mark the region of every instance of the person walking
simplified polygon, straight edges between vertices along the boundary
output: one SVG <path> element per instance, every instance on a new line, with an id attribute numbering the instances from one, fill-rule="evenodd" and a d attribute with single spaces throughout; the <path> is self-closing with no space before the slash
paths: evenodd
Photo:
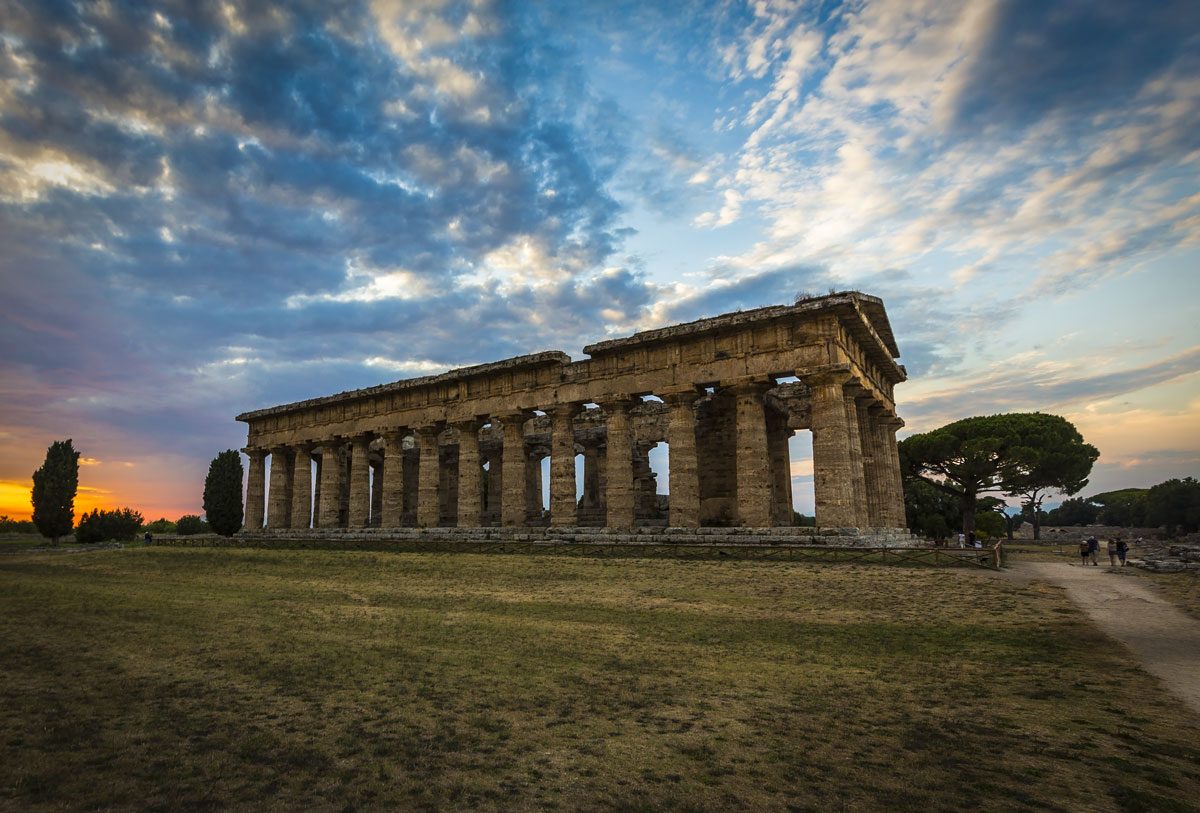
<path id="1" fill-rule="evenodd" d="M 1081 566 L 1086 566 L 1090 552 L 1090 540 L 1080 540 L 1079 547 L 1079 551 L 1081 558 Z"/>
<path id="2" fill-rule="evenodd" d="M 1119 539 L 1116 547 L 1117 555 L 1120 561 L 1121 566 L 1126 566 L 1126 560 L 1129 547 L 1127 543 L 1123 539 Z"/>
<path id="3" fill-rule="evenodd" d="M 1106 552 L 1110 561 L 1110 567 L 1114 567 L 1118 566 L 1117 542 L 1111 539 L 1106 543 Z"/>
<path id="4" fill-rule="evenodd" d="M 1097 559 L 1099 547 L 1099 543 L 1096 537 L 1093 536 L 1088 539 L 1088 552 L 1090 559 L 1090 563 L 1094 566 L 1098 566 L 1098 561 Z"/>

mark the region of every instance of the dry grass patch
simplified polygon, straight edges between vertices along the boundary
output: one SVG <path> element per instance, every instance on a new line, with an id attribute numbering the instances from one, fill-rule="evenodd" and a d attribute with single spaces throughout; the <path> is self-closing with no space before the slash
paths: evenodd
<path id="1" fill-rule="evenodd" d="M 1085 624 L 1058 591 L 957 571 L 743 561 L 664 561 L 343 552 L 147 548 L 85 556 L 9 556 L 0 561 L 0 799 L 22 809 L 229 807 L 569 809 L 956 809 L 979 805 L 1002 809 L 1186 809 L 1200 794 L 1200 728 L 1117 648 Z"/>

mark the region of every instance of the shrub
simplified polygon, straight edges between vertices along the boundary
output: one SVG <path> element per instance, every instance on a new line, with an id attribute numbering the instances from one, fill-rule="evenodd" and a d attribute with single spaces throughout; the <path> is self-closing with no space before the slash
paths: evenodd
<path id="1" fill-rule="evenodd" d="M 93 543 L 112 540 L 121 541 L 129 541 L 133 539 L 143 524 L 143 518 L 141 514 L 128 508 L 123 508 L 110 511 L 103 511 L 96 509 L 82 517 L 76 531 L 76 541 L 80 543 Z"/>
<path id="2" fill-rule="evenodd" d="M 184 515 L 179 518 L 176 523 L 176 532 L 180 535 L 193 535 L 207 533 L 210 531 L 209 524 L 196 515 Z"/>
<path id="3" fill-rule="evenodd" d="M 171 534 L 176 532 L 176 524 L 164 518 L 161 518 L 143 526 L 142 531 L 153 534 Z"/>
<path id="4" fill-rule="evenodd" d="M 15 520 L 6 515 L 0 515 L 0 533 L 36 533 L 37 529 L 32 520 Z"/>

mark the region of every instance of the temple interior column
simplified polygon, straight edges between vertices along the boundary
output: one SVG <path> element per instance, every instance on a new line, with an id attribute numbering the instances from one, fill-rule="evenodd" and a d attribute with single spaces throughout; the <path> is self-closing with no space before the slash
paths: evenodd
<path id="1" fill-rule="evenodd" d="M 474 419 L 455 424 L 459 436 L 457 527 L 479 527 L 481 523 L 482 472 L 480 458 L 479 435 L 479 421 Z"/>
<path id="2" fill-rule="evenodd" d="M 633 466 L 633 441 L 629 412 L 630 403 L 625 400 L 612 400 L 600 404 L 607 417 L 607 449 L 605 470 L 606 484 L 607 526 L 614 528 L 630 528 L 634 527 L 635 509 Z"/>
<path id="3" fill-rule="evenodd" d="M 311 446 L 307 444 L 302 444 L 293 448 L 291 503 L 291 515 L 290 528 L 304 530 L 310 529 L 312 519 L 312 487 Z"/>
<path id="4" fill-rule="evenodd" d="M 525 471 L 526 479 L 525 495 L 526 499 L 526 524 L 533 520 L 540 520 L 543 515 L 541 460 L 543 456 L 536 452 L 531 452 L 526 461 Z"/>
<path id="5" fill-rule="evenodd" d="M 885 527 L 882 512 L 882 506 L 887 490 L 882 469 L 881 440 L 871 410 L 872 398 L 863 391 L 856 400 L 859 435 L 862 448 L 862 456 L 864 476 L 864 488 L 866 500 L 867 523 L 868 527 Z"/>
<path id="6" fill-rule="evenodd" d="M 245 452 L 249 458 L 248 467 L 246 493 L 246 503 L 244 527 L 249 531 L 257 531 L 263 528 L 265 508 L 265 467 L 266 449 L 246 448 Z"/>
<path id="7" fill-rule="evenodd" d="M 527 497 L 526 493 L 527 481 L 527 458 L 524 439 L 524 425 L 529 413 L 517 412 L 501 416 L 503 436 L 502 463 L 502 481 L 501 524 L 506 527 L 520 527 L 526 525 Z"/>
<path id="8" fill-rule="evenodd" d="M 371 485 L 371 498 L 370 527 L 382 527 L 382 513 L 384 470 L 384 460 L 380 459 L 371 463 L 372 476 Z"/>
<path id="9" fill-rule="evenodd" d="M 695 402 L 699 396 L 697 392 L 690 390 L 678 393 L 667 393 L 664 397 L 669 409 L 667 434 L 669 469 L 669 526 L 674 527 L 700 527 L 700 505 L 696 429 Z"/>
<path id="10" fill-rule="evenodd" d="M 600 450 L 598 446 L 586 446 L 584 450 L 584 485 L 581 498 L 581 508 L 588 509 L 595 509 L 600 507 L 600 480 L 599 476 Z"/>
<path id="11" fill-rule="evenodd" d="M 338 492 L 338 510 L 337 527 L 348 527 L 349 515 L 350 470 L 352 465 L 351 454 L 351 444 L 343 443 L 338 450 L 338 469 L 339 473 Z"/>
<path id="12" fill-rule="evenodd" d="M 903 483 L 897 444 L 896 431 L 904 425 L 903 419 L 886 413 L 878 423 L 881 437 L 882 478 L 886 485 L 886 496 L 881 505 L 881 512 L 885 527 L 898 528 L 907 527 L 904 505 Z"/>
<path id="13" fill-rule="evenodd" d="M 576 478 L 574 430 L 574 419 L 582 406 L 578 404 L 563 404 L 550 409 L 551 425 L 550 505 L 551 525 L 560 527 L 577 525 Z"/>
<path id="14" fill-rule="evenodd" d="M 419 448 L 418 496 L 417 505 L 417 525 L 421 527 L 437 527 L 440 519 L 440 465 L 438 441 L 439 428 L 435 426 L 425 426 L 417 429 Z"/>
<path id="15" fill-rule="evenodd" d="M 371 435 L 363 433 L 352 438 L 349 486 L 349 503 L 348 528 L 365 528 L 369 523 L 371 497 L 370 492 L 370 465 L 368 457 Z"/>
<path id="16" fill-rule="evenodd" d="M 290 454 L 286 447 L 272 447 L 267 507 L 266 527 L 272 529 L 286 529 L 290 526 L 291 512 L 290 496 L 291 472 L 289 464 Z"/>
<path id="17" fill-rule="evenodd" d="M 767 439 L 766 418 L 763 396 L 771 384 L 767 382 L 746 382 L 732 387 L 735 399 L 736 467 L 736 500 L 738 524 L 743 527 L 771 527 L 772 487 Z"/>
<path id="18" fill-rule="evenodd" d="M 863 454 L 864 443 L 860 434 L 857 403 L 857 385 L 853 383 L 843 390 L 843 401 L 846 412 L 846 427 L 849 437 L 851 486 L 853 490 L 854 526 L 862 528 L 870 525 L 869 511 L 866 494 Z"/>
<path id="19" fill-rule="evenodd" d="M 319 528 L 334 528 L 339 526 L 340 507 L 341 501 L 340 495 L 341 475 L 340 443 L 336 438 L 323 443 L 320 468 L 320 482 L 321 498 L 319 508 Z"/>
<path id="20" fill-rule="evenodd" d="M 783 414 L 768 412 L 767 430 L 768 450 L 771 470 L 772 500 L 771 506 L 772 524 L 777 527 L 792 526 L 794 519 L 794 510 L 792 497 L 789 440 L 793 433 L 787 424 L 787 416 Z"/>
<path id="21" fill-rule="evenodd" d="M 854 527 L 857 520 L 857 509 L 854 504 L 855 492 L 853 487 L 850 436 L 845 405 L 844 386 L 848 379 L 848 375 L 836 373 L 806 377 L 804 382 L 810 387 L 816 521 L 819 527 Z"/>
<path id="22" fill-rule="evenodd" d="M 384 457 L 382 487 L 381 527 L 396 528 L 402 525 L 404 506 L 404 456 L 403 441 L 406 433 L 397 429 L 384 434 Z"/>

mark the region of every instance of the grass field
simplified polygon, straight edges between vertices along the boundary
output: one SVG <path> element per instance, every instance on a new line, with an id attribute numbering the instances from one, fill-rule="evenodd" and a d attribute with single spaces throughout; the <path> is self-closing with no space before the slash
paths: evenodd
<path id="1" fill-rule="evenodd" d="M 979 572 L 741 561 L 663 561 L 347 552 L 141 548 L 71 555 L 0 556 L 0 805 L 11 809 L 145 808 L 492 809 L 953 809 L 1190 810 L 1200 798 L 1200 726 L 1052 588 L 1014 583 Z"/>

